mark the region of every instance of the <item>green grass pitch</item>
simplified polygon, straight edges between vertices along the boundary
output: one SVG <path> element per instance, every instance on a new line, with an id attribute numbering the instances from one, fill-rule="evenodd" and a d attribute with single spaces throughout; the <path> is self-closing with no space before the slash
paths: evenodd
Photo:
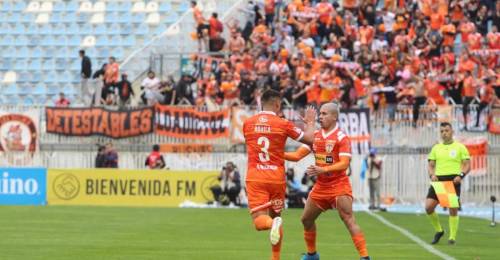
<path id="1" fill-rule="evenodd" d="M 37 207 L 2 206 L 0 210 L 0 259 L 159 259 L 215 260 L 232 259 L 258 260 L 270 258 L 270 248 L 268 240 L 268 232 L 258 232 L 254 230 L 247 209 L 195 209 L 92 207 L 61 207 L 57 206 Z M 487 220 L 461 217 L 456 246 L 448 246 L 446 236 L 436 248 L 441 251 L 458 259 L 470 259 L 491 260 L 500 259 L 500 227 L 492 228 Z M 369 252 L 373 259 L 378 260 L 396 259 L 400 260 L 421 259 L 429 260 L 438 258 L 398 232 L 384 225 L 376 219 L 365 213 L 356 213 L 357 220 L 366 235 Z M 341 222 L 336 212 L 329 211 L 320 216 L 318 223 L 318 248 L 322 259 L 354 260 L 359 259 L 346 229 Z M 305 248 L 300 220 L 301 210 L 289 209 L 283 212 L 285 234 L 282 255 L 283 260 L 298 260 Z M 389 213 L 379 213 L 392 223 L 408 230 L 425 241 L 429 241 L 433 234 L 432 228 L 424 215 L 409 215 Z M 447 230 L 447 215 L 440 218 L 443 227 Z"/>

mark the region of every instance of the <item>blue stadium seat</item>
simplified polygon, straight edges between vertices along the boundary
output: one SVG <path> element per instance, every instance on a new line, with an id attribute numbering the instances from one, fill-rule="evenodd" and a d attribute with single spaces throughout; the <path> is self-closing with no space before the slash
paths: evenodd
<path id="1" fill-rule="evenodd" d="M 90 21 L 90 17 L 91 18 L 89 14 L 85 13 L 79 13 L 75 16 L 77 17 L 77 22 L 84 23 L 88 23 L 86 22 Z"/>
<path id="2" fill-rule="evenodd" d="M 121 24 L 128 24 L 132 23 L 132 16 L 128 13 L 122 12 L 118 14 L 118 18 L 116 22 L 120 23 Z"/>
<path id="3" fill-rule="evenodd" d="M 15 5 L 12 5 L 14 6 L 10 9 L 13 11 L 21 12 L 22 11 L 26 8 L 26 3 L 23 1 L 16 1 Z"/>
<path id="4" fill-rule="evenodd" d="M 115 12 L 120 11 L 120 6 L 118 2 L 109 2 L 106 7 L 107 10 L 111 12 Z"/>
<path id="5" fill-rule="evenodd" d="M 108 46 L 109 45 L 109 41 L 107 36 L 103 35 L 99 36 L 98 36 L 96 40 L 96 46 L 100 47 L 104 46 Z"/>
<path id="6" fill-rule="evenodd" d="M 179 18 L 179 16 L 177 12 L 171 12 L 171 14 L 170 12 L 166 18 L 165 17 L 165 22 L 170 23 L 175 23 Z"/>
<path id="7" fill-rule="evenodd" d="M 4 94 L 9 95 L 17 95 L 19 92 L 16 85 L 14 84 L 9 84 L 5 90 L 3 92 Z"/>
<path id="8" fill-rule="evenodd" d="M 38 25 L 34 24 L 36 23 L 31 23 L 26 30 L 26 33 L 29 34 L 37 34 L 39 33 L 39 29 Z"/>
<path id="9" fill-rule="evenodd" d="M 39 71 L 34 71 L 31 80 L 32 78 L 32 83 L 37 83 L 42 82 L 43 78 L 43 76 L 41 72 Z"/>
<path id="10" fill-rule="evenodd" d="M 124 35 L 128 35 L 132 34 L 132 26 L 130 24 L 126 24 L 121 26 L 120 34 Z"/>
<path id="11" fill-rule="evenodd" d="M 80 28 L 80 34 L 85 35 L 93 34 L 93 29 L 92 25 L 87 23 L 88 24 L 86 24 L 81 27 Z"/>
<path id="12" fill-rule="evenodd" d="M 132 15 L 132 22 L 137 24 L 142 23 L 144 22 L 146 17 L 144 13 L 137 13 Z"/>
<path id="13" fill-rule="evenodd" d="M 120 60 L 124 58 L 124 49 L 120 47 L 119 47 L 112 49 L 112 55 L 116 57 L 117 60 Z"/>
<path id="14" fill-rule="evenodd" d="M 16 48 L 12 46 L 8 47 L 8 48 L 4 50 L 4 57 L 7 58 L 14 58 L 18 56 L 16 56 L 17 52 L 17 48 Z"/>
<path id="15" fill-rule="evenodd" d="M 31 106 L 34 105 L 34 100 L 30 97 L 25 97 L 23 100 L 23 105 L 27 106 Z"/>
<path id="16" fill-rule="evenodd" d="M 80 45 L 82 41 L 82 37 L 78 35 L 73 34 L 73 36 L 71 36 L 68 42 L 68 45 L 71 46 L 80 46 Z"/>
<path id="17" fill-rule="evenodd" d="M 119 10 L 117 11 L 126 12 L 130 12 L 132 7 L 132 3 L 129 1 L 125 1 L 127 2 L 121 2 L 120 6 L 119 4 Z"/>
<path id="18" fill-rule="evenodd" d="M 149 32 L 149 26 L 147 24 L 143 23 L 141 24 L 137 27 L 136 26 L 135 34 L 143 36 L 147 35 Z"/>
<path id="19" fill-rule="evenodd" d="M 170 12 L 172 11 L 172 7 L 170 2 L 164 2 L 160 4 L 159 8 L 159 12 L 164 13 Z"/>
<path id="20" fill-rule="evenodd" d="M 56 70 L 67 70 L 68 68 L 68 64 L 64 58 L 57 58 L 56 61 Z"/>
<path id="21" fill-rule="evenodd" d="M 51 71 L 47 74 L 46 75 L 45 82 L 52 83 L 56 83 L 57 81 L 58 73 L 54 72 L 56 71 Z"/>
<path id="22" fill-rule="evenodd" d="M 46 35 L 42 40 L 42 45 L 45 46 L 53 46 L 55 45 L 55 41 L 54 37 L 50 35 Z"/>
<path id="23" fill-rule="evenodd" d="M 182 1 L 180 5 L 178 7 L 177 11 L 183 13 L 189 10 L 190 6 L 189 5 L 189 1 Z"/>
<path id="24" fill-rule="evenodd" d="M 47 89 L 46 93 L 50 95 L 57 95 L 59 91 L 59 87 L 58 89 L 57 85 L 49 85 L 45 88 Z"/>
<path id="25" fill-rule="evenodd" d="M 31 58 L 30 63 L 28 67 L 28 70 L 35 71 L 41 70 L 41 60 L 39 59 L 32 59 Z"/>
<path id="26" fill-rule="evenodd" d="M 42 69 L 47 71 L 51 71 L 55 70 L 55 61 L 53 59 L 49 59 L 45 61 L 44 62 L 42 68 Z"/>
<path id="27" fill-rule="evenodd" d="M 47 100 L 47 96 L 45 95 L 39 95 L 41 96 L 37 96 L 35 101 L 37 105 L 38 104 L 46 104 Z"/>
<path id="28" fill-rule="evenodd" d="M 39 34 L 44 35 L 49 35 L 53 34 L 52 26 L 49 24 L 46 24 L 42 25 L 39 29 Z"/>
<path id="29" fill-rule="evenodd" d="M 16 56 L 19 58 L 28 58 L 32 57 L 30 55 L 30 49 L 28 47 L 24 46 L 20 48 L 19 48 Z"/>
<path id="30" fill-rule="evenodd" d="M 17 23 L 14 28 L 14 29 L 11 33 L 19 35 L 24 34 L 25 34 L 25 32 L 26 28 L 25 28 L 24 24 L 20 23 Z"/>
<path id="31" fill-rule="evenodd" d="M 11 15 L 9 15 L 7 19 L 8 19 L 9 22 L 13 23 L 17 23 L 21 21 L 21 17 L 20 13 L 16 13 L 18 12 L 14 13 L 11 13 Z"/>
<path id="32" fill-rule="evenodd" d="M 67 14 L 66 12 L 62 18 L 62 20 L 66 23 L 67 23 L 71 24 L 76 23 L 78 22 L 78 18 L 76 13 L 72 12 L 67 12 Z"/>
<path id="33" fill-rule="evenodd" d="M 53 23 L 60 23 L 64 22 L 62 17 L 62 13 L 58 12 L 53 12 L 51 16 L 50 17 L 50 22 Z"/>
<path id="34" fill-rule="evenodd" d="M 68 82 L 70 78 L 71 79 L 73 74 L 72 73 L 68 71 L 65 71 L 61 74 L 60 75 L 58 79 L 58 82 L 62 83 L 64 82 Z"/>
<path id="35" fill-rule="evenodd" d="M 66 11 L 66 6 L 65 2 L 59 1 L 61 2 L 56 2 L 53 7 L 53 12 L 62 12 Z"/>
<path id="36" fill-rule="evenodd" d="M 23 13 L 22 17 L 21 15 L 21 19 L 20 21 L 27 24 L 31 24 L 35 22 L 36 16 L 35 18 L 35 14 L 31 13 Z"/>
<path id="37" fill-rule="evenodd" d="M 155 27 L 154 34 L 157 35 L 158 35 L 162 33 L 166 30 L 167 30 L 168 27 L 164 24 L 160 24 L 159 27 L 158 25 L 156 29 Z"/>
<path id="38" fill-rule="evenodd" d="M 33 90 L 33 94 L 36 95 L 45 95 L 47 93 L 45 84 L 41 83 L 37 84 L 35 88 Z"/>
<path id="39" fill-rule="evenodd" d="M 66 11 L 69 12 L 74 12 L 78 11 L 79 7 L 79 2 L 75 1 L 70 1 L 66 6 Z"/>
<path id="40" fill-rule="evenodd" d="M 28 38 L 24 35 L 20 35 L 20 37 L 19 35 L 15 41 L 15 46 L 27 46 L 28 44 Z"/>
<path id="41" fill-rule="evenodd" d="M 23 72 L 19 72 L 17 78 L 17 82 L 23 83 L 26 82 L 30 82 L 31 75 L 32 74 L 26 71 L 21 71 Z M 18 69 L 17 66 L 17 62 L 16 65 L 16 69 Z M 19 92 L 21 92 L 21 88 L 20 87 Z M 24 69 L 26 69 L 25 67 Z"/>
<path id="42" fill-rule="evenodd" d="M 107 14 L 106 12 L 105 18 L 105 22 L 109 24 L 117 23 L 118 18 L 118 16 L 119 18 L 118 13 L 114 12 L 108 12 Z"/>
<path id="43" fill-rule="evenodd" d="M 114 46 L 121 46 L 122 44 L 122 37 L 118 35 L 116 35 L 111 37 L 109 45 Z"/>
<path id="44" fill-rule="evenodd" d="M 57 53 L 56 57 L 59 58 L 65 58 L 71 56 L 71 54 L 69 52 L 68 48 L 67 48 L 63 46 L 57 49 Z"/>
<path id="45" fill-rule="evenodd" d="M 2 11 L 7 12 L 12 11 L 13 7 L 14 8 L 12 3 L 10 2 L 4 2 L 2 6 L 0 7 L 2 7 Z"/>
<path id="46" fill-rule="evenodd" d="M 61 36 L 57 37 L 57 39 L 55 43 L 55 46 L 67 46 L 68 40 L 66 36 Z"/>
<path id="47" fill-rule="evenodd" d="M 0 34 L 4 35 L 10 33 L 12 29 L 10 25 L 7 23 L 2 23 L 0 26 Z M 0 17 L 2 16 L 4 15 L 0 15 Z"/>
<path id="48" fill-rule="evenodd" d="M 11 70 L 12 68 L 12 61 L 11 59 L 6 57 L 7 56 L 3 56 L 6 58 L 0 59 L 0 70 L 7 71 L 7 70 Z"/>
<path id="49" fill-rule="evenodd" d="M 110 50 L 107 48 L 100 48 L 98 51 L 98 56 L 102 58 L 107 58 L 111 56 Z"/>
<path id="50" fill-rule="evenodd" d="M 72 70 L 76 70 L 80 71 L 81 67 L 81 60 L 79 59 L 77 60 L 75 59 L 71 61 L 70 69 Z M 88 53 L 85 54 L 88 55 Z"/>
<path id="51" fill-rule="evenodd" d="M 8 35 L 4 37 L 3 36 L 0 42 L 0 46 L 9 46 L 14 45 L 14 37 L 12 35 Z"/>
<path id="52" fill-rule="evenodd" d="M 80 83 L 81 81 L 81 76 L 80 72 L 73 72 L 71 79 L 71 82 L 74 83 Z M 70 91 L 74 88 L 71 87 L 69 91 Z M 74 89 L 72 92 L 74 93 Z"/>
<path id="53" fill-rule="evenodd" d="M 42 37 L 37 35 L 31 35 L 28 39 L 28 46 L 33 47 L 35 47 L 41 45 L 42 39 Z"/>
<path id="54" fill-rule="evenodd" d="M 16 70 L 26 70 L 28 66 L 27 61 L 26 59 L 17 59 L 14 68 Z M 18 79 L 19 81 L 19 76 Z"/>
<path id="55" fill-rule="evenodd" d="M 66 33 L 66 27 L 63 23 L 60 23 L 56 24 L 53 28 L 53 34 L 61 35 L 65 35 Z"/>
<path id="56" fill-rule="evenodd" d="M 45 49 L 44 47 L 43 57 L 46 58 L 53 58 L 55 56 L 56 50 L 54 47 L 46 47 Z"/>
<path id="57" fill-rule="evenodd" d="M 98 24 L 94 29 L 94 34 L 99 35 L 103 35 L 107 34 L 107 29 L 105 25 L 103 24 Z"/>
<path id="58" fill-rule="evenodd" d="M 77 26 L 79 25 L 75 23 L 71 23 L 66 29 L 67 34 L 72 35 L 76 35 L 80 34 L 80 26 Z"/>
<path id="59" fill-rule="evenodd" d="M 42 47 L 34 47 L 36 48 L 32 49 L 31 56 L 35 58 L 41 58 L 43 56 L 43 52 L 41 48 Z"/>
<path id="60" fill-rule="evenodd" d="M 117 24 L 112 24 L 108 29 L 108 33 L 111 34 L 117 35 L 120 34 L 120 26 Z"/>

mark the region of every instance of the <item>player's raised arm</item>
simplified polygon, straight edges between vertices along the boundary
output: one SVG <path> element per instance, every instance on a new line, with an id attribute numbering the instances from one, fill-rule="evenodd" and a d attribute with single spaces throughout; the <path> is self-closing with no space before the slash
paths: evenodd
<path id="1" fill-rule="evenodd" d="M 298 161 L 302 159 L 310 153 L 310 149 L 308 146 L 304 145 L 303 145 L 296 150 L 297 151 L 291 152 L 285 152 L 284 159 L 290 161 L 294 161 L 294 162 Z"/>
<path id="2" fill-rule="evenodd" d="M 300 140 L 299 141 L 303 143 L 308 145 L 312 145 L 314 138 L 315 126 L 317 114 L 315 108 L 311 106 L 310 106 L 306 108 L 304 119 L 305 125 L 304 133 L 304 137 Z"/>

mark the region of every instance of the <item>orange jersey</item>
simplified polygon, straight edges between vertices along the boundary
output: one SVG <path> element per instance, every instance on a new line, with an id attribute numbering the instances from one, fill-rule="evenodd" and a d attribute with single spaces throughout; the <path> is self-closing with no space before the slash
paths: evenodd
<path id="1" fill-rule="evenodd" d="M 351 146 L 349 137 L 336 126 L 333 130 L 326 134 L 323 129 L 315 132 L 315 136 L 312 150 L 315 157 L 315 165 L 322 167 L 332 165 L 340 160 L 340 156 L 346 156 L 351 157 Z M 345 171 L 345 170 L 341 171 L 318 175 L 317 184 L 319 187 L 324 186 L 330 186 L 341 183 L 349 183 L 349 179 Z"/>
<path id="2" fill-rule="evenodd" d="M 296 140 L 300 140 L 304 137 L 304 132 L 289 121 L 278 117 L 275 113 L 267 111 L 263 111 L 249 118 L 244 122 L 243 129 L 246 144 L 248 159 L 248 165 L 246 181 L 254 181 L 268 183 L 284 184 L 286 180 L 284 165 L 284 151 L 287 138 L 289 137 Z"/>

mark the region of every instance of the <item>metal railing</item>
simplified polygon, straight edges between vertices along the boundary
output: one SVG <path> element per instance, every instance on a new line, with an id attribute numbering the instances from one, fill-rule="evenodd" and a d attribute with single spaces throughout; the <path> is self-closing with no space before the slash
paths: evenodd
<path id="1" fill-rule="evenodd" d="M 382 154 L 381 194 L 383 198 L 399 204 L 423 204 L 430 183 L 427 171 L 427 154 Z M 31 155 L 22 153 L 0 153 L 0 164 L 4 166 L 30 167 L 35 166 L 53 168 L 94 168 L 96 152 L 57 152 L 41 151 Z M 483 172 L 470 174 L 463 182 L 461 199 L 463 203 L 487 204 L 491 195 L 500 196 L 500 155 L 490 155 L 485 157 L 479 158 L 485 162 Z M 200 153 L 180 154 L 172 153 L 164 156 L 167 166 L 172 170 L 219 170 L 228 161 L 234 162 L 244 179 L 246 174 L 247 160 L 245 153 Z M 369 194 L 367 180 L 360 177 L 362 161 L 365 157 L 358 155 L 354 155 L 351 164 L 352 173 L 350 177 L 353 188 L 353 193 L 356 200 L 364 203 L 368 202 Z M 119 152 L 119 168 L 126 169 L 145 169 L 146 152 Z M 296 178 L 300 179 L 308 166 L 314 163 L 314 158 L 310 155 L 298 163 L 287 162 L 285 166 L 295 168 Z"/>

